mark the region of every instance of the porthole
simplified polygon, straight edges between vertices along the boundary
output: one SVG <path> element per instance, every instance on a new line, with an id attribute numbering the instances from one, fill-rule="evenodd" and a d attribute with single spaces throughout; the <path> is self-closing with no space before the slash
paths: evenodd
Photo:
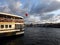
<path id="1" fill-rule="evenodd" d="M 9 29 L 10 28 L 13 26 L 9 25 Z"/>
<path id="2" fill-rule="evenodd" d="M 5 28 L 8 28 L 8 25 L 5 25 Z"/>
<path id="3" fill-rule="evenodd" d="M 1 25 L 1 28 L 4 28 L 4 25 Z"/>

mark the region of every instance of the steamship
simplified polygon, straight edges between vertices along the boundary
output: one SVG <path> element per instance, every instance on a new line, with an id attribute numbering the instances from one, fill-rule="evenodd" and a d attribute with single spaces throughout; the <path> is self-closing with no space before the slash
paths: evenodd
<path id="1" fill-rule="evenodd" d="M 4 13 L 0 12 L 0 37 L 4 36 L 8 36 L 17 35 L 24 34 L 24 20 L 22 16 L 19 16 L 11 14 Z"/>

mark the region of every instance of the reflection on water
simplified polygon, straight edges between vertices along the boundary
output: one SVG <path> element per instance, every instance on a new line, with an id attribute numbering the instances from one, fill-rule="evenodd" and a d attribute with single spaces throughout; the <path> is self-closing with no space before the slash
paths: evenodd
<path id="1" fill-rule="evenodd" d="M 23 36 L 19 35 L 21 36 L 16 36 L 8 37 L 0 38 L 0 45 L 24 45 L 23 38 Z"/>
<path id="2" fill-rule="evenodd" d="M 20 36 L 16 37 L 18 36 L 5 38 L 0 38 L 0 44 L 3 45 L 60 45 L 60 28 L 46 28 L 34 27 L 28 27 L 30 28 L 25 28 L 25 32 L 23 36 Z"/>
<path id="3" fill-rule="evenodd" d="M 59 33 L 60 29 L 56 28 L 44 28 L 34 27 L 36 28 L 31 29 L 33 28 L 27 28 L 27 30 L 25 32 L 25 38 L 24 42 L 25 40 L 25 45 L 58 45 L 60 41 L 58 38 L 60 38 L 59 34 L 60 36 L 60 31 Z M 27 42 L 28 42 L 28 43 L 27 44 Z"/>

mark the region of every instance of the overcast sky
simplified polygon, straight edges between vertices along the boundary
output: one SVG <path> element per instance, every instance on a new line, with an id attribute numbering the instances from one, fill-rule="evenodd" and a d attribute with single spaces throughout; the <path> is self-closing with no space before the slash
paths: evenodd
<path id="1" fill-rule="evenodd" d="M 23 16 L 25 19 L 26 23 L 60 23 L 60 0 L 0 0 L 0 12 L 4 12 L 18 15 Z M 27 18 L 25 15 L 25 13 L 28 13 L 29 15 Z"/>

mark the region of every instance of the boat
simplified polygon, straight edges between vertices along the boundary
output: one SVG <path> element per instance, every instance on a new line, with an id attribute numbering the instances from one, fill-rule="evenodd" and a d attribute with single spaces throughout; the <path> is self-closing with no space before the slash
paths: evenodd
<path id="1" fill-rule="evenodd" d="M 6 36 L 10 36 L 17 35 L 24 34 L 24 20 L 22 16 L 20 16 L 12 14 L 4 13 L 0 12 L 0 37 Z"/>

